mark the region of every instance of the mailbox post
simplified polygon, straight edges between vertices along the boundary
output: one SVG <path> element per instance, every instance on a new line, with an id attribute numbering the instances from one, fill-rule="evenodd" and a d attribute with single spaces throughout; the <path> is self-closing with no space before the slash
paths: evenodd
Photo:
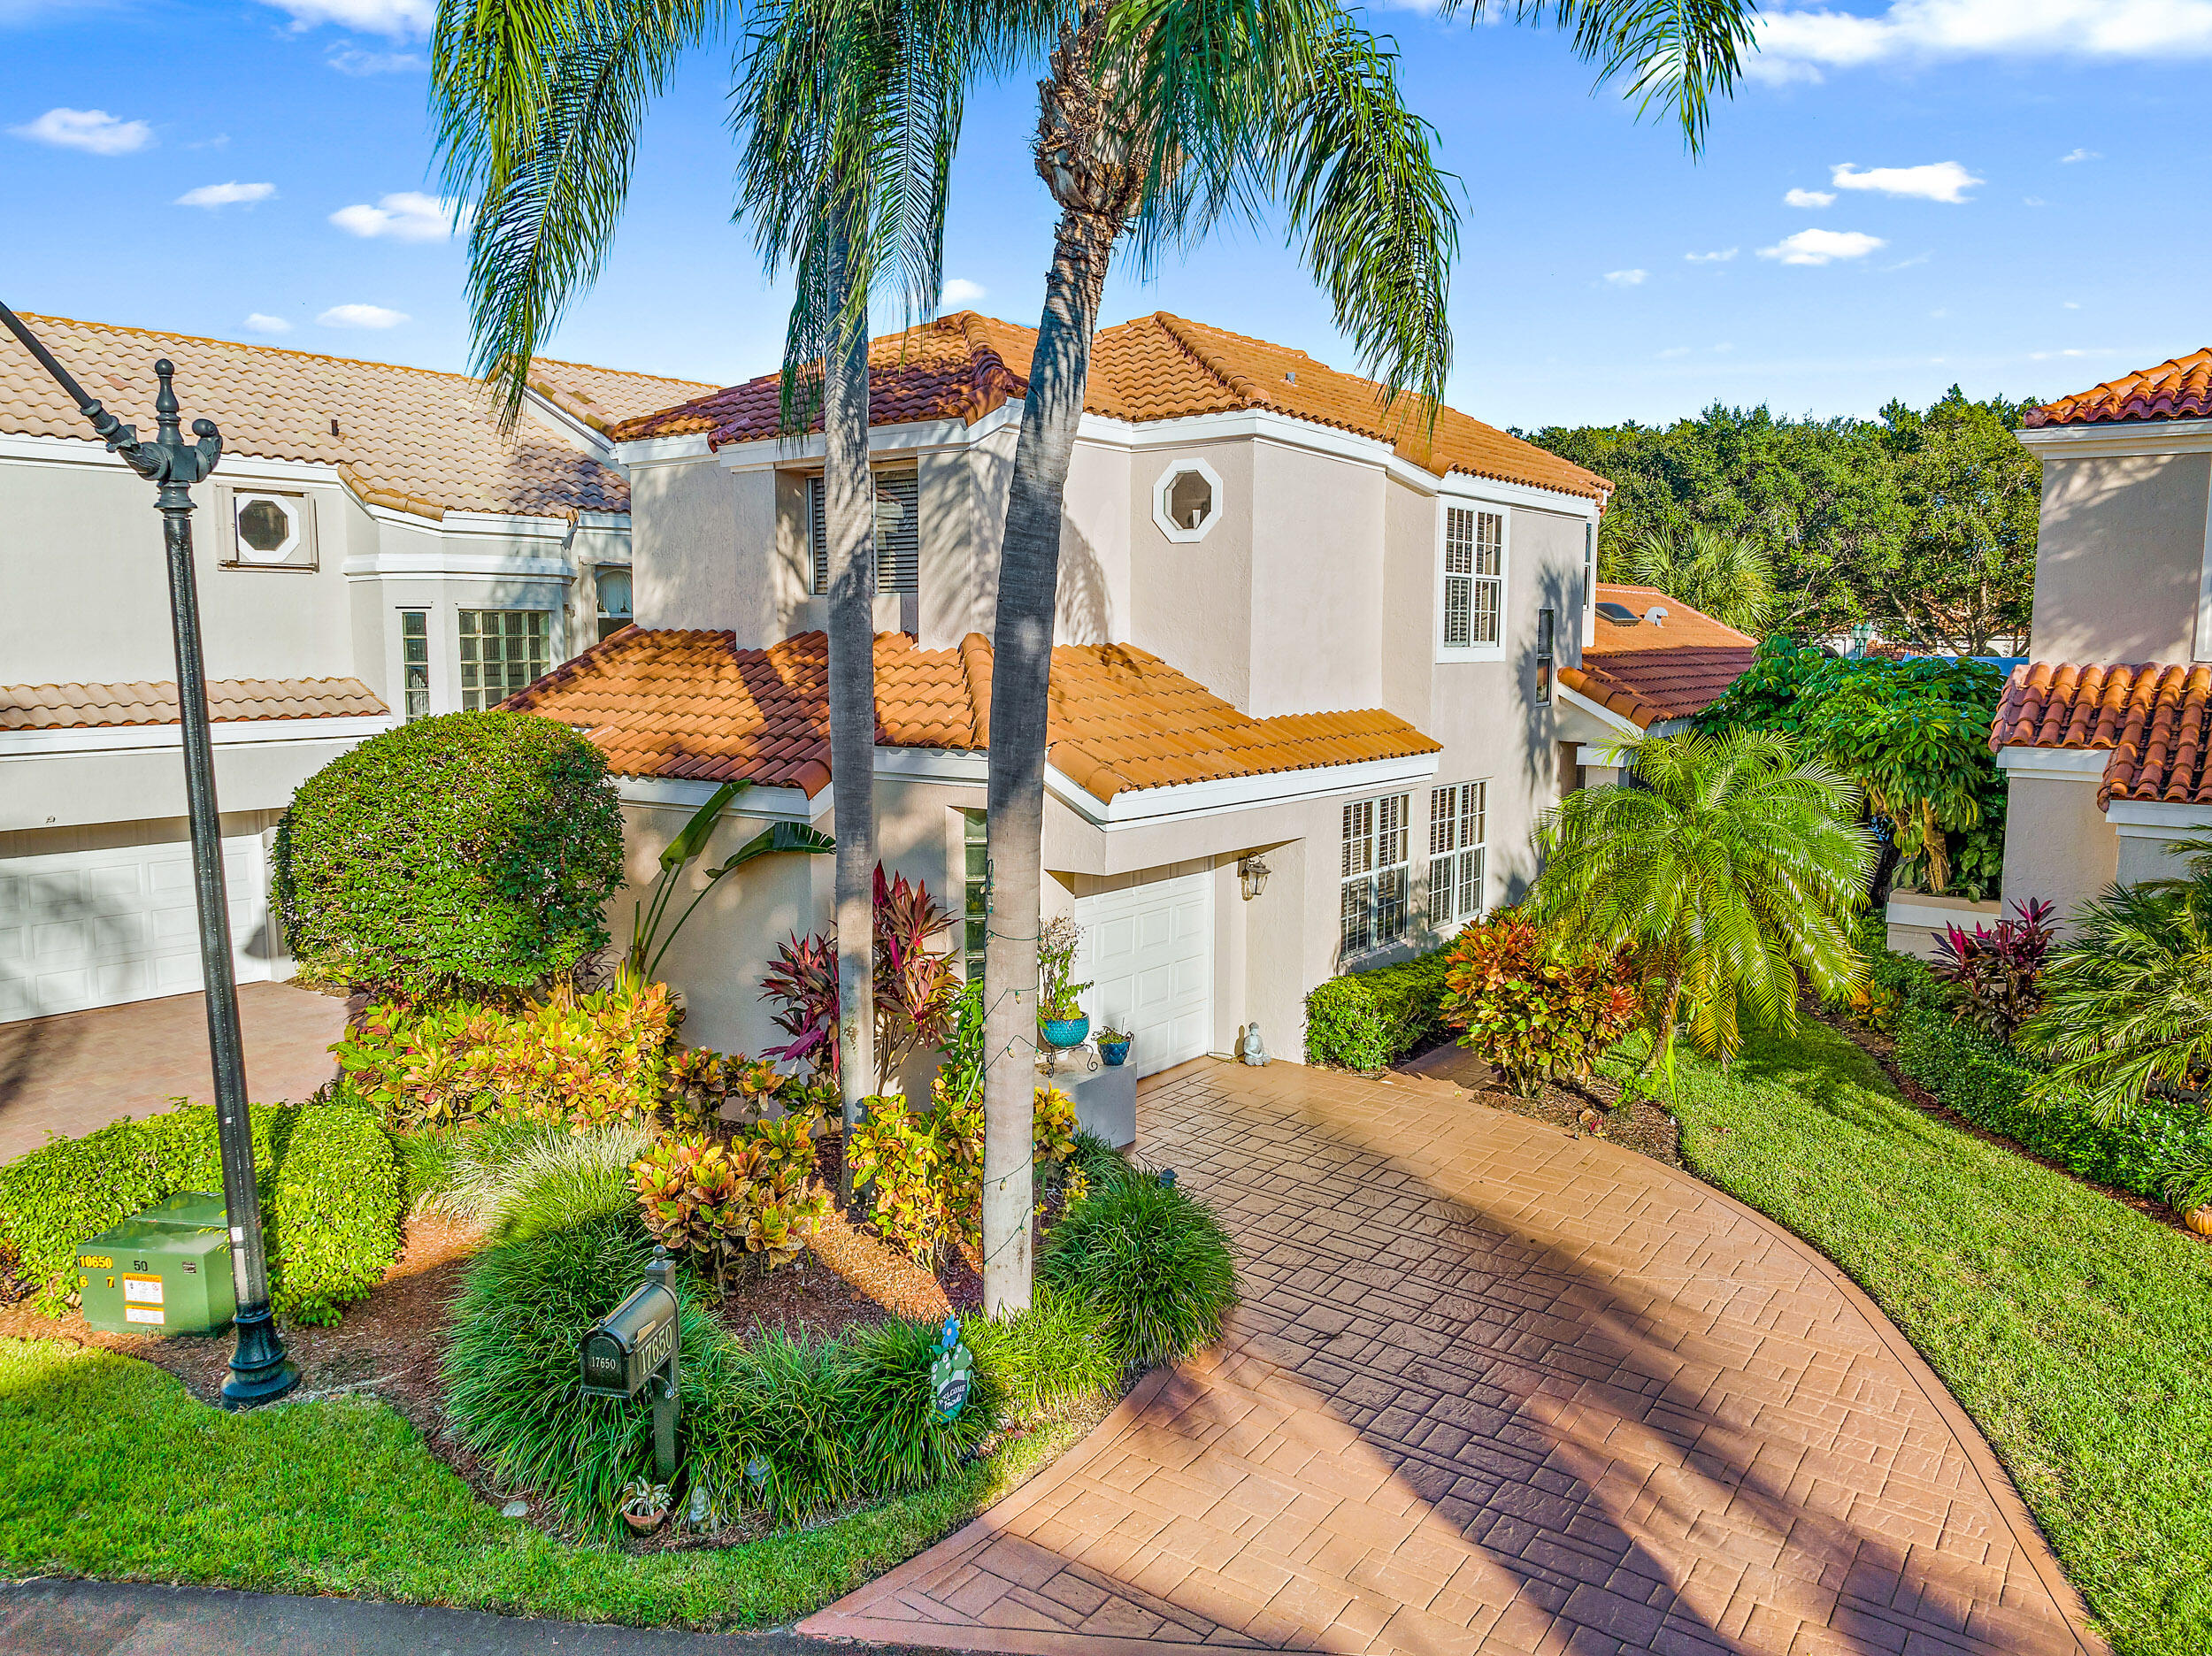
<path id="1" fill-rule="evenodd" d="M 584 1335 L 579 1349 L 582 1394 L 631 1401 L 649 1388 L 652 1392 L 656 1482 L 667 1485 L 675 1476 L 680 1334 L 679 1300 L 671 1284 L 672 1262 L 664 1248 L 657 1246 L 647 1273 L 649 1279 Z"/>

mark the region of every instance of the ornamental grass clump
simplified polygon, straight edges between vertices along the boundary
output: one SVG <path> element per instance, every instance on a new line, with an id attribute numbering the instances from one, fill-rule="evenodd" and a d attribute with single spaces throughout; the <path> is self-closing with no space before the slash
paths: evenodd
<path id="1" fill-rule="evenodd" d="M 1465 928 L 1449 950 L 1441 1007 L 1444 1022 L 1461 1031 L 1458 1044 L 1482 1055 L 1504 1076 L 1516 1095 L 1534 1099 L 1546 1081 L 1589 1075 L 1601 1057 L 1638 1023 L 1642 1003 L 1633 976 L 1617 949 L 1559 925 L 1539 925 L 1516 911 L 1503 910 Z"/>
<path id="2" fill-rule="evenodd" d="M 1046 1237 L 1038 1264 L 1038 1279 L 1056 1293 L 1087 1306 L 1098 1317 L 1107 1347 L 1122 1364 L 1146 1367 L 1178 1360 L 1216 1338 L 1236 1297 L 1233 1250 L 1210 1209 L 1170 1183 L 1140 1173 L 1103 1184 L 1069 1208 Z"/>

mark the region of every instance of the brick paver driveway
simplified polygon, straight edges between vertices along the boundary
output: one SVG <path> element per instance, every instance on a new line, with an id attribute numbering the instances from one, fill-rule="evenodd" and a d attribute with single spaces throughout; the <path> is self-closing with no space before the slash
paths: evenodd
<path id="1" fill-rule="evenodd" d="M 803 1632 L 996 1651 L 1104 1652 L 1175 1642 L 1348 1652 L 2044 1652 L 2097 1650 L 2078 1600 L 1971 1424 L 1871 1305 L 1803 1243 L 1695 1180 L 1619 1148 L 1472 1105 L 1443 1083 L 1370 1081 L 1279 1064 L 1257 1071 L 1204 1062 L 1171 1073 L 1141 1100 L 1141 1142 L 1222 1212 L 1239 1245 L 1245 1300 L 1220 1347 L 1177 1372 L 1155 1374 L 1082 1446 L 964 1531 L 803 1624 Z"/>

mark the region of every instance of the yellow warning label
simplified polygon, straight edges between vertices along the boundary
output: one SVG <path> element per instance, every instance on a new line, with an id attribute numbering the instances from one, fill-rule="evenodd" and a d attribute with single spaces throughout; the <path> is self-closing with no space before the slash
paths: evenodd
<path id="1" fill-rule="evenodd" d="M 127 1322 L 162 1325 L 165 1320 L 165 1312 L 158 1307 L 126 1306 L 125 1310 L 125 1318 Z"/>
<path id="2" fill-rule="evenodd" d="M 160 1306 L 164 1303 L 164 1284 L 160 1276 L 130 1275 L 127 1274 L 122 1277 L 125 1300 Z"/>

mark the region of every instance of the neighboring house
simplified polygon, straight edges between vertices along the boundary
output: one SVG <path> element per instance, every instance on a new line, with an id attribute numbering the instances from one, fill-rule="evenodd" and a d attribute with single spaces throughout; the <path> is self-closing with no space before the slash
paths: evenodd
<path id="1" fill-rule="evenodd" d="M 2180 871 L 2175 841 L 2212 832 L 2212 349 L 2141 371 L 2028 412 L 2018 439 L 2043 462 L 2043 484 L 2032 635 L 2035 658 L 2012 671 L 1990 738 L 2009 783 L 2002 894 L 2008 903 L 2041 897 L 2069 913 L 2108 886 Z"/>
<path id="2" fill-rule="evenodd" d="M 1160 313 L 1101 331 L 1067 490 L 1049 735 L 1046 908 L 1085 925 L 1084 1003 L 1096 1021 L 1133 1029 L 1141 1071 L 1235 1047 L 1254 1022 L 1274 1054 L 1300 1053 L 1305 992 L 1336 971 L 1408 953 L 1522 891 L 1535 871 L 1532 824 L 1574 778 L 1578 749 L 1692 707 L 1667 688 L 1675 659 L 1714 644 L 1708 622 L 1652 594 L 1672 617 L 1617 627 L 1595 615 L 1592 558 L 1605 479 L 1449 409 L 1425 431 L 1361 380 L 1295 351 Z M 657 851 L 719 780 L 748 780 L 700 868 L 779 818 L 834 828 L 834 781 L 827 770 L 824 573 L 817 500 L 822 440 L 782 438 L 772 374 L 615 427 L 633 486 L 637 631 L 619 633 L 510 702 L 588 731 L 620 774 L 636 884 L 652 878 Z M 874 341 L 870 369 L 879 532 L 875 791 L 884 862 L 924 881 L 968 918 L 955 941 L 967 974 L 979 971 L 989 878 L 983 829 L 995 570 L 1032 332 L 969 312 Z M 688 1039 L 754 1052 L 776 1039 L 757 984 L 776 941 L 829 924 L 830 858 L 757 862 L 710 893 L 665 969 L 689 1004 Z M 1639 711 L 1625 714 L 1568 683 L 1618 671 Z"/>
<path id="3" fill-rule="evenodd" d="M 1648 736 L 1671 736 L 1687 730 L 1695 716 L 1714 703 L 1755 660 L 1758 641 L 1653 587 L 1599 584 L 1591 633 L 1578 666 L 1561 669 L 1561 702 L 1578 717 L 1561 733 L 1578 743 L 1573 760 L 1584 786 L 1619 781 L 1621 748 Z"/>
<path id="4" fill-rule="evenodd" d="M 185 419 L 214 419 L 227 445 L 215 476 L 196 490 L 195 540 L 237 970 L 249 982 L 289 972 L 268 902 L 265 840 L 298 783 L 357 740 L 402 718 L 490 705 L 628 620 L 628 489 L 605 433 L 614 422 L 706 387 L 574 364 L 542 362 L 517 427 L 503 433 L 478 382 L 458 375 L 35 316 L 27 321 L 94 395 L 150 435 L 157 358 L 173 359 Z M 0 662 L 0 1021 L 197 989 L 200 984 L 160 525 L 150 487 L 87 434 L 81 415 L 12 339 L 0 340 L 0 610 L 14 617 Z"/>

